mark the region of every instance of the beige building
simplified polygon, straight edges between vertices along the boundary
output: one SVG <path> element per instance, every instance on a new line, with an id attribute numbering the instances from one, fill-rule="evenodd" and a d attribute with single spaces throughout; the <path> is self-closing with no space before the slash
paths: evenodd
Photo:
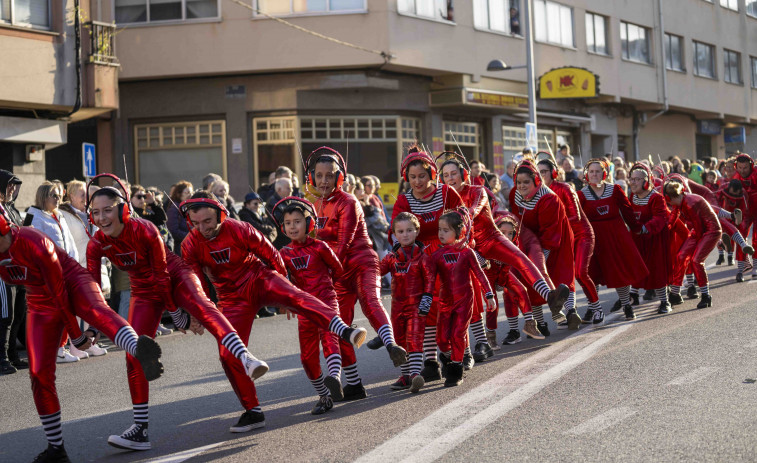
<path id="1" fill-rule="evenodd" d="M 470 159 L 480 159 L 501 173 L 507 160 L 524 146 L 528 104 L 525 71 L 486 72 L 488 62 L 500 58 L 512 66 L 526 64 L 520 0 L 241 0 L 241 4 L 231 0 L 102 0 L 97 16 L 118 23 L 120 108 L 115 118 L 112 145 L 100 143 L 100 152 L 110 152 L 118 171 L 123 152 L 135 179 L 143 184 L 165 187 L 182 177 L 196 183 L 210 170 L 224 174 L 237 197 L 265 182 L 276 165 L 285 164 L 301 170 L 296 141 L 306 153 L 321 145 L 331 145 L 346 153 L 349 140 L 348 169 L 357 174 L 376 173 L 384 182 L 396 182 L 403 151 L 417 139 L 437 151 L 454 146 L 453 136 Z M 540 148 L 566 143 L 585 158 L 613 151 L 630 159 L 651 155 L 696 157 L 757 148 L 757 12 L 757 0 L 561 0 L 532 0 L 536 77 L 566 65 L 588 70 L 599 78 L 596 98 L 537 99 Z M 284 19 L 286 23 L 270 19 L 269 14 Z"/>

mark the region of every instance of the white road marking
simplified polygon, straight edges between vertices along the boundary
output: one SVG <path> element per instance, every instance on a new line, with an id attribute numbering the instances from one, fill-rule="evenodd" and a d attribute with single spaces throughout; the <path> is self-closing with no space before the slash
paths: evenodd
<path id="1" fill-rule="evenodd" d="M 176 453 L 155 459 L 149 460 L 150 463 L 180 463 L 200 454 L 206 451 L 214 448 L 224 444 L 224 442 L 220 442 Z"/>
<path id="2" fill-rule="evenodd" d="M 719 369 L 716 367 L 708 367 L 704 366 L 696 369 L 678 377 L 672 380 L 665 385 L 669 386 L 680 385 L 684 385 L 696 382 L 701 380 L 717 371 Z"/>
<path id="3" fill-rule="evenodd" d="M 567 431 L 566 434 L 576 435 L 580 435 L 592 432 L 598 432 L 616 424 L 624 419 L 636 414 L 637 412 L 628 407 L 617 407 L 609 410 L 595 417 L 590 419 L 579 425 Z"/>
<path id="4" fill-rule="evenodd" d="M 707 266 L 706 265 L 706 269 L 708 269 L 708 270 L 715 267 L 717 265 L 715 264 L 711 264 Z"/>
<path id="5" fill-rule="evenodd" d="M 630 328 L 633 323 L 624 323 L 597 331 L 581 331 L 548 347 L 442 407 L 359 458 L 356 462 L 383 462 L 387 461 L 432 462 L 446 454 L 472 436 L 476 435 L 497 419 L 519 406 L 590 358 L 613 339 Z"/>

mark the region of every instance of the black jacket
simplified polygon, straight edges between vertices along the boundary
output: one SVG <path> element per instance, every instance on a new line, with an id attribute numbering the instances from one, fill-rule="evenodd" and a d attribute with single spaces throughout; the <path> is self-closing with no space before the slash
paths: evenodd
<path id="1" fill-rule="evenodd" d="M 16 208 L 14 204 L 16 197 L 8 198 L 3 202 L 3 206 L 10 218 L 16 225 L 21 226 L 23 221 L 19 212 Z M 20 184 L 20 180 L 13 173 L 6 170 L 0 169 L 0 190 L 4 195 L 7 191 L 7 188 L 11 180 L 16 179 Z"/>
<path id="2" fill-rule="evenodd" d="M 276 240 L 278 233 L 277 228 L 269 217 L 262 218 L 256 213 L 244 207 L 242 207 L 239 212 L 239 219 L 249 223 L 272 243 Z"/>

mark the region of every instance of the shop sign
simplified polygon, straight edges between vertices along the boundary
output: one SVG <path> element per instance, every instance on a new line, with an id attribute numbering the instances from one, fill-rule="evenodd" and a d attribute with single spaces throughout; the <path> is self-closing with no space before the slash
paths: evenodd
<path id="1" fill-rule="evenodd" d="M 515 108 L 519 108 L 528 109 L 528 98 L 524 96 L 513 95 L 476 90 L 472 90 L 468 89 L 466 92 L 466 103 L 469 104 Z"/>
<path id="2" fill-rule="evenodd" d="M 539 98 L 544 99 L 590 98 L 599 96 L 599 77 L 590 71 L 582 68 L 568 67 L 564 67 L 551 70 L 540 77 L 538 85 L 539 93 Z"/>
<path id="3" fill-rule="evenodd" d="M 746 133 L 744 127 L 733 127 L 724 129 L 724 139 L 725 143 L 742 143 L 742 144 L 746 142 Z"/>
<path id="4" fill-rule="evenodd" d="M 703 120 L 697 120 L 697 130 L 699 134 L 704 135 L 718 135 L 721 133 L 722 125 L 721 121 L 718 119 L 708 119 Z"/>

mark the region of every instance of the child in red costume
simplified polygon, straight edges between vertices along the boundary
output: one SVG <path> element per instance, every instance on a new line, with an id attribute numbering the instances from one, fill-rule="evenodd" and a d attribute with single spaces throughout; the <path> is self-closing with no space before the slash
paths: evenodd
<path id="1" fill-rule="evenodd" d="M 739 219 L 743 218 L 742 211 L 757 207 L 757 202 L 745 194 L 742 183 L 739 180 L 731 179 L 724 189 L 718 191 L 719 206 L 724 210 L 729 212 Z M 737 282 L 743 282 L 743 276 L 747 263 L 746 255 L 754 255 L 754 248 L 746 244 L 742 235 L 738 229 L 736 235 L 732 235 L 730 239 L 740 245 L 736 249 L 736 257 L 738 265 Z M 748 224 L 740 223 L 737 220 L 733 222 L 742 230 L 748 231 Z M 733 265 L 733 254 L 731 245 L 728 256 L 728 265 Z M 726 261 L 721 255 L 716 263 L 720 265 Z M 728 232 L 724 226 L 724 231 Z"/>
<path id="2" fill-rule="evenodd" d="M 315 228 L 315 208 L 308 200 L 295 197 L 285 197 L 274 206 L 272 213 L 280 228 L 291 240 L 290 244 L 281 249 L 280 253 L 289 273 L 289 277 L 296 287 L 314 296 L 327 305 L 338 309 L 336 293 L 333 286 L 333 278 L 337 277 L 343 270 L 342 266 L 333 251 L 323 242 L 309 236 Z M 333 408 L 333 400 L 339 401 L 344 398 L 340 380 L 341 374 L 341 357 L 338 338 L 335 334 L 320 328 L 307 318 L 298 316 L 298 324 L 301 358 L 304 370 L 319 396 L 319 400 L 311 411 L 312 415 L 320 415 Z M 324 354 L 330 373 L 325 378 L 321 371 L 319 344 L 322 345 Z"/>
<path id="3" fill-rule="evenodd" d="M 122 190 L 107 186 L 96 191 L 88 199 L 91 220 L 99 228 L 87 245 L 87 267 L 94 278 L 99 284 L 102 258 L 107 257 L 114 266 L 129 274 L 131 293 L 129 321 L 137 333 L 154 337 L 163 312 L 168 310 L 179 330 L 191 329 L 194 333 L 201 333 L 203 329 L 178 307 L 184 308 L 216 338 L 222 351 L 227 352 L 247 375 L 257 378 L 268 370 L 268 366 L 254 357 L 247 349 L 230 323 L 204 294 L 200 281 L 179 257 L 169 251 L 155 226 L 147 220 L 130 216 L 129 197 L 125 187 L 121 184 Z M 120 435 L 111 435 L 107 442 L 114 447 L 130 450 L 149 450 L 151 446 L 147 432 L 149 413 L 149 386 L 140 365 L 133 356 L 127 354 L 126 359 L 130 390 L 134 413 L 134 424 Z M 121 181 L 110 174 L 102 174 L 92 179 L 106 178 Z"/>
<path id="4" fill-rule="evenodd" d="M 392 223 L 392 231 L 398 242 L 394 247 L 394 252 L 387 255 L 380 263 L 380 274 L 392 273 L 392 301 L 391 316 L 396 341 L 409 353 L 409 360 L 401 366 L 402 375 L 390 388 L 397 390 L 408 389 L 412 392 L 418 392 L 426 382 L 420 374 L 423 363 L 423 342 L 425 319 L 431 308 L 435 281 L 432 277 L 432 271 L 429 256 L 423 252 L 423 244 L 415 240 L 421 227 L 417 217 L 410 213 L 406 212 L 396 215 Z"/>
<path id="5" fill-rule="evenodd" d="M 439 277 L 442 289 L 437 325 L 437 344 L 442 352 L 439 357 L 446 366 L 445 387 L 458 386 L 463 382 L 463 358 L 465 349 L 468 345 L 468 326 L 472 315 L 474 294 L 471 278 L 475 277 L 484 289 L 487 303 L 487 311 L 495 311 L 494 295 L 487 279 L 477 260 L 473 250 L 468 247 L 472 224 L 470 217 L 463 207 L 443 214 L 439 220 L 439 240 L 443 247 L 437 250 L 431 257 L 433 275 Z"/>
<path id="6" fill-rule="evenodd" d="M 29 370 L 35 404 L 48 440 L 48 447 L 34 461 L 68 461 L 61 432 L 61 410 L 55 385 L 56 353 L 58 344 L 65 327 L 71 337 L 72 345 L 84 350 L 90 345 L 95 334 L 93 326 L 99 329 L 130 355 L 138 360 L 148 380 L 154 380 L 162 374 L 163 367 L 159 360 L 161 350 L 157 343 L 148 336 L 138 336 L 129 324 L 109 308 L 93 278 L 81 265 L 42 233 L 32 228 L 11 226 L 4 211 L 0 211 L 0 276 L 6 283 L 25 286 L 27 291 L 26 345 L 29 359 Z M 76 319 L 77 315 L 90 324 L 90 328 L 82 335 Z"/>

